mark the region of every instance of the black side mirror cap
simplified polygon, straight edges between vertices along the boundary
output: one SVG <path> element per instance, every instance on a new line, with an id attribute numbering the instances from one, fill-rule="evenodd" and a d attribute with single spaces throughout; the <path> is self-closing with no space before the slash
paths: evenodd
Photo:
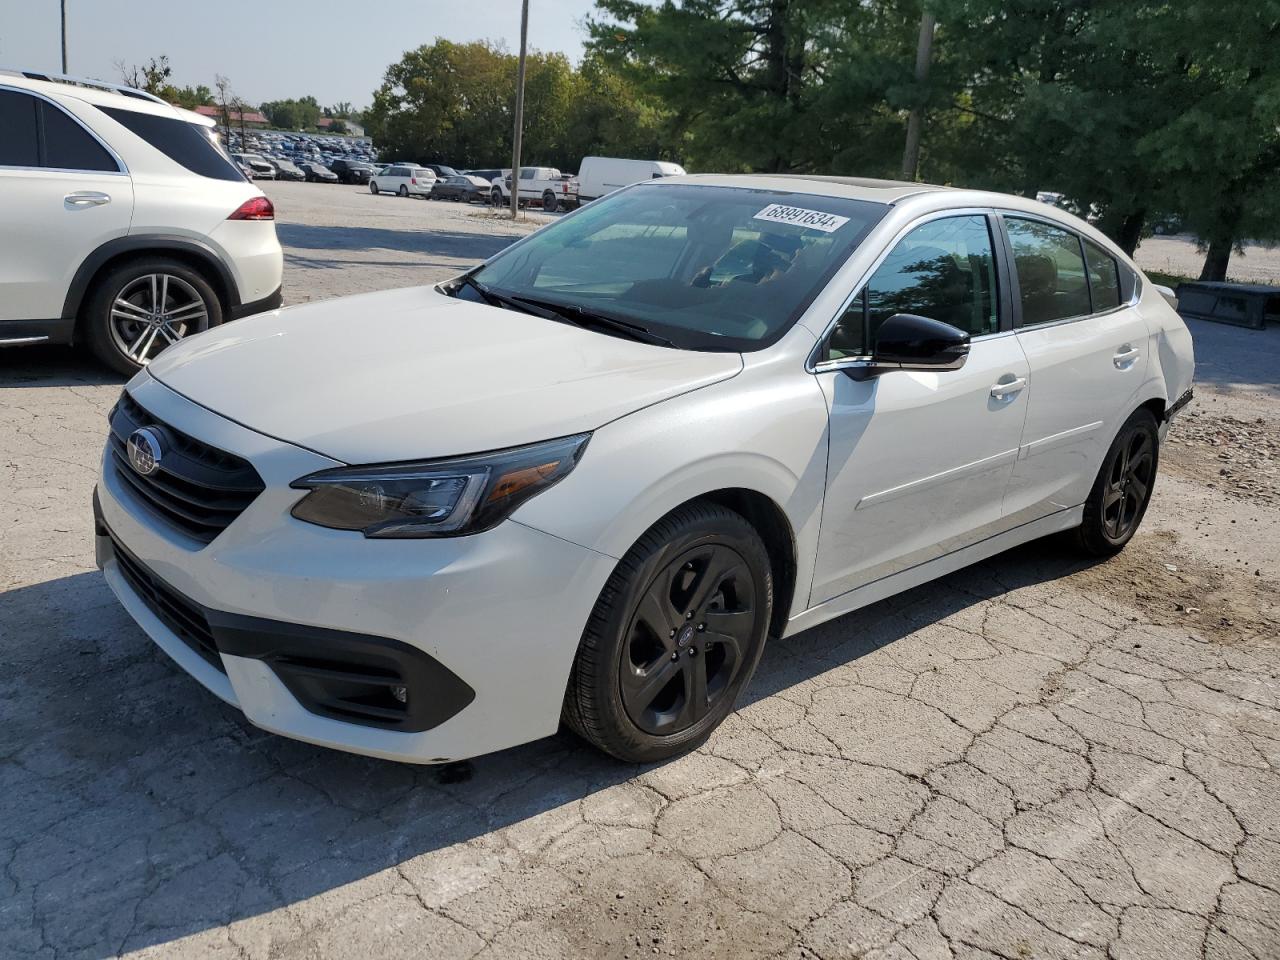
<path id="1" fill-rule="evenodd" d="M 860 365 L 844 368 L 846 374 L 856 380 L 863 380 L 896 370 L 938 371 L 959 369 L 965 363 L 970 347 L 970 334 L 956 327 L 924 316 L 900 313 L 892 315 L 882 323 L 877 332 L 875 346 L 871 361 Z"/>

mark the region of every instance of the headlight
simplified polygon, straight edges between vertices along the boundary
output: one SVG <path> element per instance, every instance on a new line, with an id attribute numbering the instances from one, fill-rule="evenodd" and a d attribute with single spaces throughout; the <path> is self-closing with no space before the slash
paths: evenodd
<path id="1" fill-rule="evenodd" d="M 291 487 L 312 491 L 295 504 L 291 514 L 300 520 L 335 529 L 358 530 L 370 538 L 417 538 L 468 535 L 490 529 L 511 514 L 520 504 L 559 481 L 574 468 L 591 435 L 582 434 L 550 441 L 483 454 L 440 460 L 324 470 L 292 482 Z"/>

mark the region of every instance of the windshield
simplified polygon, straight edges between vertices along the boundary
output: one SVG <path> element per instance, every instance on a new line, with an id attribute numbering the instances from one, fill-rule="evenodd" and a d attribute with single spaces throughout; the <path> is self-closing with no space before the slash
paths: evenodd
<path id="1" fill-rule="evenodd" d="M 752 351 L 770 345 L 791 327 L 857 245 L 889 209 L 880 203 L 784 191 L 684 184 L 644 185 L 612 194 L 543 229 L 471 274 L 484 287 L 502 296 L 535 299 L 544 305 L 584 310 L 641 325 L 686 350 Z M 469 299 L 483 299 L 473 287 L 461 286 L 454 294 Z"/>

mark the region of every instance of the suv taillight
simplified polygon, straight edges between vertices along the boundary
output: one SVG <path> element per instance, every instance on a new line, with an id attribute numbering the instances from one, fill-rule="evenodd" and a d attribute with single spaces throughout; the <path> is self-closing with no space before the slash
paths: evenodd
<path id="1" fill-rule="evenodd" d="M 259 196 L 246 201 L 226 219 L 231 220 L 274 221 L 274 207 L 270 199 L 264 196 Z"/>

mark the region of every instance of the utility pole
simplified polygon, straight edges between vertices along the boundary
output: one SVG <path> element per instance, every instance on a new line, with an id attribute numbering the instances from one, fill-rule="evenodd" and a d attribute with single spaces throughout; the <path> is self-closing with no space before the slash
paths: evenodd
<path id="1" fill-rule="evenodd" d="M 902 169 L 903 180 L 913 181 L 917 178 L 922 125 L 922 108 L 917 106 L 910 111 L 908 122 Z M 915 80 L 918 87 L 922 87 L 927 81 L 930 68 L 932 45 L 936 22 L 935 15 L 927 9 L 922 13 L 915 66 Z"/>
<path id="2" fill-rule="evenodd" d="M 511 211 L 513 220 L 518 219 L 519 203 L 519 186 L 521 157 L 527 46 L 527 35 L 529 11 L 529 0 L 522 0 L 522 8 L 517 83 L 514 113 L 513 151 L 511 190 Z"/>
<path id="3" fill-rule="evenodd" d="M 61 16 L 61 55 L 62 73 L 65 75 L 68 71 L 67 48 L 67 29 L 66 6 L 66 0 L 61 0 L 60 4 Z"/>

